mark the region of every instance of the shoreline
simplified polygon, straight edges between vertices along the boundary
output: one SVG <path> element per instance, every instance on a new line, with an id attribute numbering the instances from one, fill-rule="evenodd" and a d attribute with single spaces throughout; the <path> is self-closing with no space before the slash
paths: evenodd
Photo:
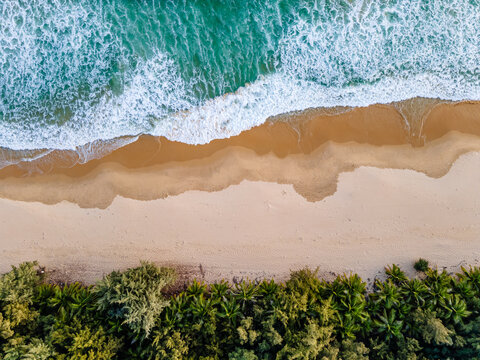
<path id="1" fill-rule="evenodd" d="M 150 200 L 163 199 L 194 190 L 209 192 L 221 191 L 232 185 L 239 185 L 243 180 L 293 185 L 294 190 L 306 200 L 310 202 L 317 202 L 336 193 L 338 177 L 343 173 L 350 172 L 362 166 L 366 166 L 385 169 L 407 169 L 423 173 L 432 178 L 438 178 L 446 175 L 455 161 L 463 154 L 480 150 L 480 137 L 451 131 L 445 136 L 418 148 L 407 145 L 376 146 L 352 142 L 342 143 L 327 142 L 309 154 L 294 154 L 282 158 L 270 153 L 260 156 L 253 151 L 238 146 L 234 146 L 223 149 L 205 158 L 183 161 L 178 161 L 136 169 L 130 169 L 113 162 L 105 162 L 86 175 L 77 177 L 60 174 L 46 174 L 37 176 L 0 179 L 0 197 L 14 200 L 40 202 L 46 204 L 56 204 L 65 200 L 76 204 L 82 208 L 92 208 L 107 209 L 117 196 L 138 200 Z"/>
<path id="2" fill-rule="evenodd" d="M 385 264 L 396 263 L 407 269 L 416 258 L 425 257 L 435 265 L 455 271 L 463 264 L 479 265 L 480 253 L 477 236 L 480 232 L 480 193 L 473 191 L 480 181 L 480 103 L 424 104 L 421 112 L 414 105 L 418 98 L 400 112 L 398 107 L 381 105 L 344 111 L 334 115 L 317 110 L 267 123 L 229 139 L 218 140 L 206 145 L 193 146 L 145 136 L 101 159 L 70 167 L 58 153 L 48 162 L 10 167 L 0 170 L 0 271 L 7 271 L 12 264 L 34 259 L 55 270 L 59 277 L 91 283 L 112 270 L 135 266 L 142 260 L 181 267 L 183 273 L 201 277 L 208 281 L 221 279 L 269 277 L 284 279 L 290 271 L 306 266 L 320 269 L 320 275 L 327 277 L 352 270 L 368 280 L 381 273 Z M 43 173 L 34 172 L 32 166 L 41 167 Z M 409 123 L 406 127 L 405 116 L 410 112 Z"/>
<path id="3" fill-rule="evenodd" d="M 277 116 L 266 120 L 266 122 L 229 138 L 216 139 L 204 145 L 192 145 L 150 135 L 132 136 L 139 139 L 129 143 L 128 137 L 115 140 L 101 140 L 78 147 L 78 152 L 86 152 L 86 149 L 118 141 L 127 144 L 105 155 L 82 163 L 76 150 L 37 149 L 27 151 L 35 154 L 33 159 L 9 165 L 0 170 L 0 178 L 12 176 L 38 175 L 42 173 L 60 173 L 72 176 L 83 176 L 104 162 L 115 162 L 129 168 L 139 168 L 174 161 L 183 161 L 204 158 L 231 146 L 239 146 L 255 151 L 259 156 L 271 152 L 280 157 L 300 153 L 307 154 L 329 141 L 340 143 L 348 142 L 367 143 L 373 145 L 391 145 L 410 144 L 417 147 L 446 135 L 450 130 L 469 134 L 480 135 L 480 116 L 475 114 L 480 108 L 480 102 L 476 101 L 452 102 L 434 99 L 415 98 L 401 102 L 388 104 L 376 104 L 365 107 L 350 108 L 346 107 L 308 109 L 304 111 Z M 10 161 L 15 161 L 17 151 L 6 149 L 1 150 L 10 153 Z"/>
<path id="4" fill-rule="evenodd" d="M 43 159 L 9 166 L 0 170 L 0 197 L 13 200 L 34 201 L 52 204 L 66 200 L 84 207 L 107 208 L 117 196 L 143 200 L 151 200 L 177 195 L 190 190 L 217 191 L 244 180 L 268 182 L 293 185 L 296 191 L 309 201 L 318 201 L 334 193 L 339 174 L 363 166 L 386 168 L 409 169 L 422 172 L 432 177 L 444 176 L 457 157 L 467 152 L 480 150 L 480 102 L 447 103 L 426 99 L 413 99 L 407 102 L 350 109 L 314 109 L 295 115 L 286 115 L 230 138 L 215 140 L 205 145 L 190 145 L 150 136 L 141 136 L 137 141 L 116 150 L 102 158 L 75 165 L 75 156 L 64 151 L 53 151 Z"/>

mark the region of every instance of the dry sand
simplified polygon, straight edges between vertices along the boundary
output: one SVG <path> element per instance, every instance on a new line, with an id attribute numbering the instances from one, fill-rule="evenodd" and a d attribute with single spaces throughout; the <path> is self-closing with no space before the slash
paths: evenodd
<path id="1" fill-rule="evenodd" d="M 232 138 L 197 147 L 146 137 L 102 159 L 72 167 L 60 153 L 35 163 L 9 167 L 0 171 L 0 271 L 7 271 L 10 265 L 33 259 L 57 271 L 58 279 L 92 282 L 111 270 L 134 266 L 142 259 L 175 266 L 206 280 L 267 277 L 285 278 L 291 270 L 305 266 L 319 267 L 321 276 L 353 271 L 370 280 L 381 272 L 384 265 L 397 262 L 411 272 L 412 261 L 421 256 L 450 271 L 457 271 L 460 265 L 477 265 L 480 259 L 480 191 L 480 105 L 476 103 L 444 104 L 418 99 L 412 102 L 359 109 L 339 109 L 333 114 L 319 110 L 307 112 L 296 118 L 261 126 Z M 415 101 L 423 103 L 420 111 Z M 42 174 L 30 173 L 42 169 Z"/>
<path id="2" fill-rule="evenodd" d="M 92 282 L 113 269 L 136 265 L 139 259 L 151 260 L 161 264 L 183 264 L 197 271 L 196 277 L 202 277 L 200 265 L 207 280 L 238 277 L 271 277 L 284 278 L 293 269 L 305 266 L 319 267 L 322 275 L 332 272 L 355 271 L 366 279 L 376 276 L 385 264 L 396 263 L 411 271 L 412 260 L 422 256 L 451 271 L 458 270 L 459 265 L 478 264 L 480 257 L 480 192 L 476 190 L 480 181 L 480 153 L 470 153 L 461 157 L 445 177 L 434 179 L 414 171 L 361 167 L 352 172 L 341 174 L 337 192 L 321 201 L 308 203 L 288 185 L 246 181 L 218 192 L 189 191 L 178 196 L 149 201 L 142 201 L 118 198 L 105 210 L 80 208 L 66 201 L 56 205 L 0 200 L 0 236 L 2 247 L 0 270 L 7 271 L 10 264 L 36 259 L 49 267 L 56 268 L 69 279 Z"/>

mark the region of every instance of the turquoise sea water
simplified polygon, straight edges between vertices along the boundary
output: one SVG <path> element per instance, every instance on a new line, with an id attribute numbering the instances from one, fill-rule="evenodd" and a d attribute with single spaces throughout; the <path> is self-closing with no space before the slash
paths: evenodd
<path id="1" fill-rule="evenodd" d="M 480 2 L 475 0 L 327 1 L 295 0 L 4 0 L 0 2 L 0 146 L 12 149 L 71 149 L 89 142 L 145 133 L 190 143 L 204 143 L 216 138 L 228 137 L 263 122 L 271 116 L 312 107 L 337 106 L 358 106 L 402 100 L 418 96 L 453 100 L 480 99 Z"/>

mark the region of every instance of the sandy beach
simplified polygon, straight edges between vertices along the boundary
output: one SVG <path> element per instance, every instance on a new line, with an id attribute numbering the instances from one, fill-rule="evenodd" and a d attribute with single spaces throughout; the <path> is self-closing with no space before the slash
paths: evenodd
<path id="1" fill-rule="evenodd" d="M 343 272 L 356 272 L 367 280 L 379 275 L 386 264 L 397 263 L 412 273 L 412 262 L 419 257 L 425 257 L 438 266 L 454 272 L 462 265 L 479 263 L 480 193 L 475 190 L 480 182 L 480 105 L 476 103 L 446 103 L 417 99 L 409 102 L 352 109 L 314 110 L 270 122 L 229 139 L 216 140 L 206 145 L 193 146 L 145 136 L 101 159 L 78 165 L 74 154 L 54 153 L 40 160 L 0 169 L 0 241 L 2 253 L 0 271 L 7 271 L 10 265 L 27 260 L 36 260 L 54 271 L 59 280 L 91 283 L 112 270 L 135 265 L 141 260 L 150 260 L 159 264 L 177 266 L 186 274 L 210 281 L 221 279 L 272 277 L 284 279 L 292 269 L 307 266 L 319 269 L 321 275 L 328 278 Z"/>

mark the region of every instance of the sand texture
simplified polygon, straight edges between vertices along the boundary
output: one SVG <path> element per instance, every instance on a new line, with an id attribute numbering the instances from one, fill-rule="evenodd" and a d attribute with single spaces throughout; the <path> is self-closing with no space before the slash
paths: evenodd
<path id="1" fill-rule="evenodd" d="M 290 270 L 305 266 L 318 267 L 324 277 L 353 270 L 371 281 L 386 264 L 396 263 L 411 271 L 412 261 L 421 256 L 453 272 L 463 264 L 478 264 L 480 257 L 480 191 L 480 105 L 476 103 L 440 103 L 430 100 L 416 99 L 408 102 L 354 109 L 318 109 L 277 119 L 229 139 L 217 140 L 207 145 L 193 146 L 145 136 L 101 159 L 81 164 L 74 152 L 54 152 L 40 160 L 0 169 L 0 271 L 7 271 L 10 265 L 26 260 L 36 260 L 57 272 L 59 280 L 92 282 L 111 270 L 135 265 L 142 259 L 179 267 L 184 272 L 207 280 L 267 277 L 286 278 Z"/>

